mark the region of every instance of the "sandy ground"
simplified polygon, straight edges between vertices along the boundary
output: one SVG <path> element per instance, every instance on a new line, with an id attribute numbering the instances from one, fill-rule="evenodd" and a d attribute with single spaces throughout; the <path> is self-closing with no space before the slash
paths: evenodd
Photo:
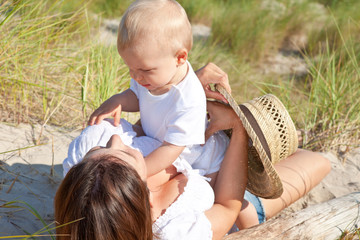
<path id="1" fill-rule="evenodd" d="M 36 232 L 43 229 L 44 225 L 40 219 L 36 216 L 38 214 L 48 224 L 53 224 L 53 199 L 57 188 L 62 178 L 62 161 L 66 157 L 68 145 L 80 132 L 66 132 L 54 127 L 46 126 L 41 133 L 40 146 L 34 146 L 38 140 L 41 130 L 40 126 L 31 127 L 30 125 L 11 126 L 0 123 L 0 236 L 17 235 Z M 342 196 L 352 192 L 356 192 L 360 191 L 360 148 L 347 153 L 344 165 L 333 153 L 321 153 L 332 162 L 332 171 L 324 180 L 307 195 L 287 209 L 286 208 L 281 214 L 287 214 L 317 203 L 323 202 L 333 198 Z M 11 205 L 16 208 L 5 207 Z M 12 201 L 16 201 L 12 204 L 7 204 Z M 30 212 L 31 208 L 37 211 Z M 355 217 L 358 212 L 354 212 Z"/>
<path id="2" fill-rule="evenodd" d="M 29 125 L 21 125 L 16 127 L 0 124 L 0 156 L 1 160 L 0 171 L 0 204 L 2 205 L 10 201 L 21 201 L 25 202 L 35 209 L 44 221 L 48 224 L 53 223 L 53 200 L 57 188 L 62 178 L 62 162 L 67 154 L 67 148 L 72 139 L 77 136 L 80 132 L 62 132 L 55 128 L 47 127 L 43 130 L 40 146 L 34 146 L 39 137 L 40 127 L 32 127 Z M 43 223 L 29 211 L 29 207 L 25 204 L 17 202 L 13 204 L 21 208 L 5 208 L 3 205 L 0 209 L 0 236 L 16 235 L 30 233 L 34 233 L 44 227 Z M 30 147 L 22 150 L 15 149 Z M 4 154 L 5 151 L 13 151 Z"/>

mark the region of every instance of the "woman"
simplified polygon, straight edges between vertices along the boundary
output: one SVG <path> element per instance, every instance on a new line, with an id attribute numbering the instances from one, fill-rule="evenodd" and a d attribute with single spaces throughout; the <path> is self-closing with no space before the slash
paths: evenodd
<path id="1" fill-rule="evenodd" d="M 178 174 L 168 182 L 160 186 L 155 185 L 157 179 L 148 179 L 146 184 L 146 169 L 143 157 L 139 152 L 125 145 L 118 135 L 113 135 L 107 144 L 106 148 L 95 147 L 87 153 L 82 162 L 72 167 L 59 187 L 55 199 L 55 219 L 61 225 L 75 220 L 79 221 L 57 229 L 59 235 L 70 233 L 73 239 L 152 239 L 152 230 L 163 239 L 182 239 L 186 236 L 192 239 L 218 239 L 226 233 L 234 223 L 240 209 L 246 183 L 247 160 L 246 156 L 247 146 L 247 137 L 239 119 L 229 107 L 225 107 L 218 103 L 209 103 L 209 114 L 214 115 L 212 123 L 220 129 L 232 129 L 233 133 L 214 189 L 215 199 L 211 188 L 204 178 L 184 166 L 183 174 Z M 223 116 L 221 121 L 216 120 L 218 115 Z M 169 171 L 175 171 L 172 167 Z M 232 186 L 226 188 L 220 186 Z M 176 213 L 167 212 L 171 210 Z"/>
<path id="2" fill-rule="evenodd" d="M 146 170 L 142 155 L 137 151 L 126 146 L 117 135 L 111 137 L 106 148 L 94 148 L 87 154 L 82 162 L 71 169 L 60 186 L 55 199 L 55 217 L 59 224 L 64 224 L 78 220 L 76 222 L 57 229 L 57 234 L 71 234 L 72 239 L 152 239 L 153 235 L 162 239 L 219 239 L 229 230 L 234 223 L 240 210 L 246 184 L 247 162 L 246 154 L 247 146 L 247 137 L 239 119 L 230 108 L 217 103 L 209 103 L 208 109 L 211 117 L 211 127 L 212 131 L 232 128 L 232 136 L 214 189 L 215 199 L 211 189 L 204 179 L 185 166 L 177 166 L 183 173 L 177 175 L 174 166 L 167 171 L 174 173 L 174 177 L 160 187 L 156 183 L 156 177 L 149 179 L 145 182 Z M 273 200 L 261 199 L 267 218 L 272 216 L 289 204 L 296 200 L 318 183 L 329 171 L 329 162 L 317 154 L 305 151 L 299 151 L 275 166 L 284 184 L 284 192 L 281 198 Z M 248 227 L 247 223 L 243 224 L 238 218 L 237 227 Z M 243 210 L 253 213 L 253 208 L 242 206 Z M 299 176 L 296 180 L 294 175 Z"/>

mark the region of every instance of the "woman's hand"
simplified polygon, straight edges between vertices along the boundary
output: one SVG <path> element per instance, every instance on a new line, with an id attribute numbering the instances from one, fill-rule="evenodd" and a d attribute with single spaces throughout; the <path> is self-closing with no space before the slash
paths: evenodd
<path id="1" fill-rule="evenodd" d="M 208 64 L 201 68 L 195 72 L 201 83 L 204 89 L 207 98 L 211 98 L 222 101 L 226 103 L 227 103 L 227 100 L 218 92 L 211 89 L 210 84 L 219 84 L 223 86 L 229 93 L 231 93 L 231 89 L 229 83 L 227 74 L 217 66 L 216 65 L 212 63 L 208 63 Z"/>
<path id="2" fill-rule="evenodd" d="M 220 130 L 232 129 L 234 131 L 240 130 L 241 131 L 245 131 L 242 126 L 241 120 L 240 119 L 235 112 L 231 107 L 222 103 L 214 101 L 207 101 L 207 109 L 209 117 L 209 124 L 205 132 L 205 140 L 206 140 L 212 135 L 216 132 Z"/>

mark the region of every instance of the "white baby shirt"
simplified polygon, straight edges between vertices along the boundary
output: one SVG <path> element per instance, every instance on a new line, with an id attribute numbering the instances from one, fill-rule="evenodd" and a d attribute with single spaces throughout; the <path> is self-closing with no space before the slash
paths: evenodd
<path id="1" fill-rule="evenodd" d="M 202 85 L 193 70 L 189 62 L 187 62 L 188 66 L 188 73 L 184 80 L 177 85 L 173 85 L 167 93 L 160 95 L 153 95 L 145 88 L 132 79 L 130 83 L 130 88 L 138 98 L 140 110 L 142 127 L 146 135 L 155 138 L 161 142 L 166 141 L 172 144 L 180 146 L 186 146 L 185 150 L 180 154 L 179 158 L 186 161 L 195 169 L 199 169 L 199 173 L 202 175 L 210 174 L 216 172 L 220 169 L 220 165 L 225 153 L 226 148 L 228 144 L 228 137 L 222 132 L 216 133 L 208 140 L 205 146 L 201 146 L 204 142 L 204 135 L 207 122 L 206 111 L 206 97 Z"/>
<path id="2" fill-rule="evenodd" d="M 184 79 L 178 85 L 173 85 L 169 91 L 161 95 L 153 95 L 145 88 L 132 79 L 130 83 L 130 88 L 138 98 L 141 118 L 141 123 L 144 131 L 147 136 L 157 139 L 161 142 L 165 141 L 178 146 L 187 146 L 195 144 L 204 144 L 204 135 L 206 124 L 206 97 L 202 85 L 192 69 L 190 63 L 188 63 L 188 73 Z"/>

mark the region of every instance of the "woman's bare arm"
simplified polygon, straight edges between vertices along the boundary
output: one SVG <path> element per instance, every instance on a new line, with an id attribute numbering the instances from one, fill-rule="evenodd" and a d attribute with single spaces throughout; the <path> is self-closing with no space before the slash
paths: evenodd
<path id="1" fill-rule="evenodd" d="M 234 223 L 237 216 L 240 210 L 247 182 L 247 146 L 248 140 L 246 132 L 242 125 L 241 121 L 231 108 L 220 103 L 216 102 L 208 102 L 208 110 L 210 117 L 210 122 L 208 130 L 212 133 L 219 130 L 232 129 L 232 136 L 218 175 L 214 188 L 215 198 L 215 203 L 212 208 L 205 212 L 207 217 L 211 223 L 213 232 L 213 239 L 219 239 L 227 233 Z"/>

